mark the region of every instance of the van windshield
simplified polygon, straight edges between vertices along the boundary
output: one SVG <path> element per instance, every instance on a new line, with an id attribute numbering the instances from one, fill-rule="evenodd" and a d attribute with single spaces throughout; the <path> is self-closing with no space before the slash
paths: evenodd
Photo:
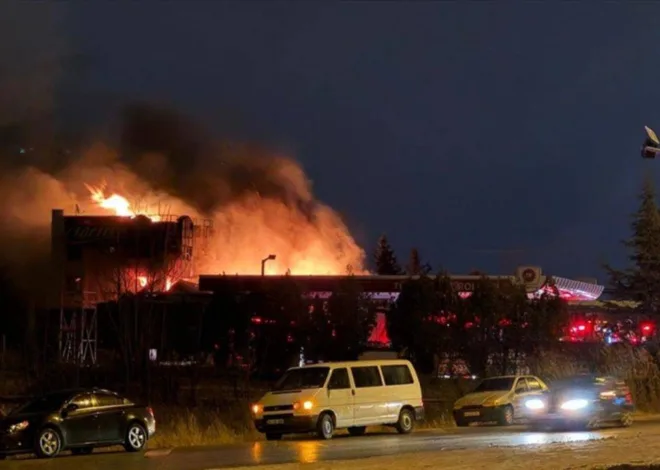
<path id="1" fill-rule="evenodd" d="M 329 367 L 307 367 L 303 368 L 292 369 L 286 372 L 284 376 L 279 380 L 273 389 L 275 391 L 279 391 L 303 389 L 322 388 L 324 385 L 329 373 Z"/>

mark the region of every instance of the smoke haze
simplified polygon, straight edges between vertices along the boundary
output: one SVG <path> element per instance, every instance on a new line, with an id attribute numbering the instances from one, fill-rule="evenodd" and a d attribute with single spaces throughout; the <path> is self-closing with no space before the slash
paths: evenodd
<path id="1" fill-rule="evenodd" d="M 120 131 L 117 139 L 102 139 L 76 128 L 76 144 L 62 144 L 54 123 L 63 117 L 56 99 L 58 87 L 63 75 L 75 75 L 77 66 L 62 33 L 66 7 L 57 2 L 0 1 L 0 92 L 0 208 L 5 215 L 0 240 L 4 245 L 0 260 L 15 278 L 32 283 L 48 261 L 51 209 L 60 208 L 70 215 L 78 210 L 87 214 L 111 214 L 93 203 L 86 185 L 104 185 L 107 194 L 118 193 L 143 211 L 213 219 L 215 230 L 211 253 L 203 260 L 203 271 L 211 273 L 259 273 L 264 256 L 275 253 L 277 260 L 268 263 L 268 272 L 302 274 L 344 274 L 349 267 L 356 273 L 363 270 L 364 253 L 351 236 L 347 227 L 334 211 L 314 198 L 310 183 L 301 167 L 290 157 L 274 154 L 260 145 L 215 138 L 219 134 L 203 129 L 192 120 L 171 109 L 149 103 L 135 103 L 126 107 L 120 116 L 110 116 L 107 122 L 119 118 Z"/>
<path id="2" fill-rule="evenodd" d="M 189 215 L 196 219 L 205 218 L 213 221 L 215 230 L 210 252 L 201 262 L 202 273 L 259 273 L 264 256 L 275 254 L 278 258 L 268 264 L 268 273 L 317 274 L 342 274 L 348 271 L 363 272 L 364 254 L 339 216 L 329 207 L 314 199 L 310 184 L 301 167 L 292 159 L 268 153 L 258 146 L 216 143 L 201 131 L 196 131 L 192 122 L 175 113 L 141 105 L 138 115 L 132 107 L 123 122 L 120 152 L 108 144 L 96 143 L 81 150 L 59 171 L 49 171 L 36 164 L 15 166 L 6 172 L 0 181 L 0 197 L 10 224 L 5 237 L 14 240 L 20 239 L 25 244 L 38 244 L 40 249 L 30 248 L 30 253 L 42 255 L 47 252 L 51 208 L 60 208 L 70 215 L 75 211 L 92 215 L 111 214 L 92 202 L 86 184 L 103 186 L 107 195 L 115 193 L 127 198 L 135 210 L 152 214 Z M 15 264 L 20 258 L 19 251 L 11 251 L 19 258 L 11 260 Z"/>

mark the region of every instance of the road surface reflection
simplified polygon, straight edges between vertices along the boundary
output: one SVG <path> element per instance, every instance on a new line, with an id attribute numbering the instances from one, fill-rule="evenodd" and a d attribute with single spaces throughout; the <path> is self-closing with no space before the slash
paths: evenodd
<path id="1" fill-rule="evenodd" d="M 554 443 L 575 443 L 601 439 L 602 439 L 606 436 L 592 432 L 569 432 L 567 433 L 527 433 L 520 436 L 519 442 L 514 442 L 518 439 L 513 439 L 513 441 L 510 445 L 516 445 L 520 444 L 527 445 L 542 445 Z"/>

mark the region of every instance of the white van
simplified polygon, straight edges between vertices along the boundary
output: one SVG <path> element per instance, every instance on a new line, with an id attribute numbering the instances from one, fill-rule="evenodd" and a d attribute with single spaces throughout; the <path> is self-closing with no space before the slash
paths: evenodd
<path id="1" fill-rule="evenodd" d="M 260 401 L 251 407 L 256 429 L 266 435 L 267 440 L 280 440 L 283 434 L 315 432 L 320 438 L 331 439 L 335 429 L 347 428 L 351 435 L 363 435 L 368 425 L 387 425 L 395 427 L 399 433 L 406 434 L 412 431 L 417 420 L 423 419 L 424 413 L 421 388 L 418 377 L 411 363 L 405 360 L 374 360 L 364 361 L 321 363 L 289 369 L 270 392 L 263 396 Z"/>

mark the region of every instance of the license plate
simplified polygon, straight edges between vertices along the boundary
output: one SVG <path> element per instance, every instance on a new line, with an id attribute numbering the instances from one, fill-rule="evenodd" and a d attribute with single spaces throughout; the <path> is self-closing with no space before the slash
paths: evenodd
<path id="1" fill-rule="evenodd" d="M 481 414 L 477 411 L 469 411 L 464 413 L 464 416 L 469 417 L 478 416 Z"/>
<path id="2" fill-rule="evenodd" d="M 284 424 L 284 420 L 282 419 L 270 419 L 272 420 L 267 420 L 267 424 L 274 425 L 279 425 Z"/>

